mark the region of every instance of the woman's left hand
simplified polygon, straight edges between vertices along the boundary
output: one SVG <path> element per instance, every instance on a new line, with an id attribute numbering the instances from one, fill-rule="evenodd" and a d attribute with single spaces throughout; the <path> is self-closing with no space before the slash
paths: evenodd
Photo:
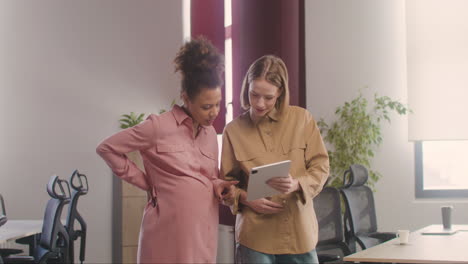
<path id="1" fill-rule="evenodd" d="M 267 184 L 276 190 L 280 192 L 285 194 L 293 192 L 299 189 L 299 182 L 298 180 L 293 178 L 289 173 L 287 177 L 274 177 L 267 181 Z"/>
<path id="2" fill-rule="evenodd" d="M 232 199 L 233 201 L 235 190 L 235 185 L 239 183 L 239 181 L 224 181 L 224 180 L 218 184 L 215 188 L 215 195 L 221 203 L 222 202 L 227 202 L 229 203 Z"/>

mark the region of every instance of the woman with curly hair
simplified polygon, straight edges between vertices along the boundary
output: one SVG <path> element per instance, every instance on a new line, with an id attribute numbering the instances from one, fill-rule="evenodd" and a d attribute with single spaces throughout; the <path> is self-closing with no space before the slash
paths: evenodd
<path id="1" fill-rule="evenodd" d="M 184 44 L 180 49 L 174 61 L 176 71 L 182 74 L 181 90 L 182 106 L 175 105 L 172 110 L 160 115 L 150 115 L 145 122 L 117 133 L 104 140 L 97 148 L 97 153 L 102 157 L 117 176 L 149 193 L 151 198 L 145 208 L 140 231 L 137 263 L 212 263 L 216 262 L 218 219 L 218 201 L 232 197 L 231 185 L 237 183 L 224 181 L 218 178 L 218 149 L 215 130 L 212 125 L 219 112 L 223 69 L 223 58 L 209 41 L 203 38 L 198 38 Z M 127 158 L 125 153 L 140 150 L 146 172 L 139 170 L 136 165 Z"/>

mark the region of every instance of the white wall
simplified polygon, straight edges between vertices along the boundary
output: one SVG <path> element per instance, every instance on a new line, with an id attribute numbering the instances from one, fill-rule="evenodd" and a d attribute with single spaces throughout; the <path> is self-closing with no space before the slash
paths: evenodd
<path id="1" fill-rule="evenodd" d="M 88 223 L 88 238 L 86 263 L 111 263 L 111 225 L 112 173 L 95 153 L 95 147 L 103 138 L 119 130 L 118 121 L 121 114 L 131 112 L 158 112 L 160 108 L 168 108 L 172 99 L 178 97 L 179 78 L 173 72 L 172 60 L 182 42 L 182 1 L 166 0 L 98 0 L 65 1 L 57 0 L 29 1 L 18 0 L 2 0 L 0 4 L 0 127 L 0 191 L 6 199 L 8 214 L 11 219 L 41 219 L 48 196 L 45 191 L 45 185 L 51 175 L 55 174 L 67 179 L 75 167 L 88 176 L 90 187 L 89 194 L 80 199 L 79 209 Z"/>
<path id="2" fill-rule="evenodd" d="M 334 110 L 345 101 L 353 99 L 361 88 L 368 87 L 362 91 L 370 97 L 376 92 L 380 95 L 386 95 L 403 102 L 407 102 L 405 37 L 405 0 L 355 0 L 351 1 L 331 0 L 306 1 L 306 41 L 307 107 L 317 119 L 323 117 L 328 121 L 334 120 Z M 414 168 L 414 144 L 408 141 L 407 118 L 393 113 L 391 125 L 383 124 L 383 142 L 373 162 L 374 168 L 381 172 L 383 177 L 377 184 L 376 200 L 379 229 L 386 231 L 394 231 L 398 229 L 409 229 L 414 230 L 429 224 L 441 223 L 440 206 L 446 204 L 453 204 L 455 208 L 454 215 L 454 223 L 468 223 L 468 199 L 415 199 L 414 183 L 415 179 Z"/>

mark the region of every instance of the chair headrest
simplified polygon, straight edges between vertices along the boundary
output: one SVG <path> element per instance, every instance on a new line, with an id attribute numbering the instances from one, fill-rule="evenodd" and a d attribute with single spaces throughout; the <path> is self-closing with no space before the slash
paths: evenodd
<path id="1" fill-rule="evenodd" d="M 78 170 L 75 170 L 70 178 L 70 184 L 73 189 L 81 194 L 86 194 L 88 191 L 88 183 L 87 178 L 85 174 L 81 174 Z"/>
<path id="2" fill-rule="evenodd" d="M 58 179 L 60 178 L 56 175 L 52 175 L 47 185 L 47 191 L 49 195 L 53 198 L 61 200 L 69 200 L 70 198 L 70 190 L 68 182 L 64 180 Z"/>
<path id="3" fill-rule="evenodd" d="M 0 204 L 2 208 L 1 207 L 0 216 L 0 226 L 1 226 L 6 223 L 8 219 L 6 215 L 6 208 L 5 208 L 3 196 L 0 193 Z"/>
<path id="4" fill-rule="evenodd" d="M 0 213 L 0 226 L 3 226 L 8 220 L 8 219 L 5 215 L 1 215 Z"/>
<path id="5" fill-rule="evenodd" d="M 362 186 L 367 182 L 368 178 L 368 172 L 367 168 L 360 164 L 352 164 L 349 169 L 345 172 L 343 181 L 345 189 L 346 188 L 352 186 L 356 187 L 357 186 Z M 348 175 L 348 182 L 346 179 Z"/>
<path id="6" fill-rule="evenodd" d="M 4 199 L 2 195 L 0 193 L 0 203 L 1 209 L 0 214 L 2 215 L 6 215 L 6 210 L 4 202 Z"/>

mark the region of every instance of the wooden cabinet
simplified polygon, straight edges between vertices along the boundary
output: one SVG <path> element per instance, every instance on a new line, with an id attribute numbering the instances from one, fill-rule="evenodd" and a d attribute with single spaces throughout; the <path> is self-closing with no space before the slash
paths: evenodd
<path id="1" fill-rule="evenodd" d="M 139 233 L 144 209 L 147 203 L 147 193 L 144 191 L 114 176 L 114 181 L 113 188 L 114 194 L 113 209 L 113 263 L 136 263 L 137 257 Z M 143 163 L 139 152 L 133 152 L 126 154 L 140 169 L 144 170 Z"/>

